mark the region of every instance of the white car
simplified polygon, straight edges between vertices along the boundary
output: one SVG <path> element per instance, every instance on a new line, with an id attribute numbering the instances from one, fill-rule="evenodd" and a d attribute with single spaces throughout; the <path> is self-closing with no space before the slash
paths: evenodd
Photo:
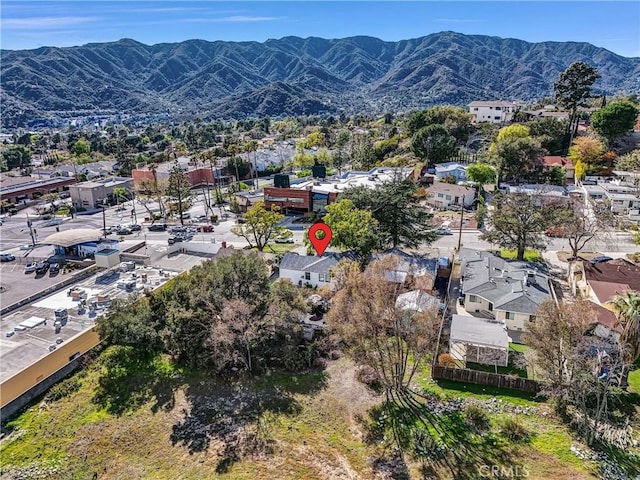
<path id="1" fill-rule="evenodd" d="M 24 269 L 24 273 L 31 273 L 35 272 L 37 267 L 37 263 L 36 262 L 32 262 L 27 264 L 26 264 Z"/>

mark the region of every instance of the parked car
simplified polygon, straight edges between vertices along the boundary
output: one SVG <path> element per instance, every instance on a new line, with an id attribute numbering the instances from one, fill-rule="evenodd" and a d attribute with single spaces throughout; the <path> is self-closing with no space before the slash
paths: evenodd
<path id="1" fill-rule="evenodd" d="M 292 237 L 286 237 L 280 236 L 275 239 L 275 243 L 280 244 L 290 244 L 294 243 L 294 241 Z"/>
<path id="2" fill-rule="evenodd" d="M 148 230 L 151 231 L 166 231 L 167 227 L 167 225 L 163 223 L 161 224 L 153 224 L 148 227 Z"/>
<path id="3" fill-rule="evenodd" d="M 50 275 L 53 276 L 59 273 L 60 271 L 60 264 L 58 263 L 52 263 L 50 267 Z"/>
<path id="4" fill-rule="evenodd" d="M 209 220 L 209 218 L 208 216 L 203 214 L 204 215 L 198 215 L 200 216 L 196 217 L 196 220 L 200 222 L 205 222 Z"/>
<path id="5" fill-rule="evenodd" d="M 451 235 L 453 234 L 451 230 L 447 227 L 439 227 L 434 231 L 439 235 Z"/>
<path id="6" fill-rule="evenodd" d="M 36 269 L 35 270 L 36 274 L 42 274 L 46 273 L 49 269 L 50 268 L 50 264 L 47 262 L 41 262 L 36 265 Z"/>
<path id="7" fill-rule="evenodd" d="M 140 225 L 134 224 L 132 224 L 128 226 L 129 229 L 134 232 L 137 232 L 142 230 L 142 228 Z"/>
<path id="8" fill-rule="evenodd" d="M 132 234 L 132 230 L 130 228 L 124 227 L 119 227 L 116 232 L 117 235 L 128 235 Z"/>
<path id="9" fill-rule="evenodd" d="M 43 227 L 47 227 L 60 225 L 62 223 L 62 219 L 52 219 L 47 221 L 42 224 Z"/>
<path id="10" fill-rule="evenodd" d="M 187 227 L 183 226 L 175 226 L 171 228 L 170 232 L 174 234 L 179 233 L 183 233 L 187 231 Z"/>
<path id="11" fill-rule="evenodd" d="M 198 225 L 196 228 L 198 232 L 213 232 L 214 230 L 213 225 L 207 224 L 203 224 L 205 225 Z"/>
<path id="12" fill-rule="evenodd" d="M 0 253 L 0 262 L 7 262 L 14 261 L 16 257 L 12 254 L 7 252 L 4 252 Z"/>
<path id="13" fill-rule="evenodd" d="M 15 336 L 15 331 L 7 331 L 5 334 L 6 338 L 7 336 L 8 338 L 13 336 L 14 334 Z"/>
<path id="14" fill-rule="evenodd" d="M 30 262 L 25 265 L 24 271 L 25 275 L 27 273 L 32 273 L 36 271 L 37 263 L 35 262 Z"/>
<path id="15" fill-rule="evenodd" d="M 26 244 L 19 247 L 20 250 L 22 251 L 26 251 L 30 250 L 34 248 L 34 246 L 30 244 Z"/>
<path id="16" fill-rule="evenodd" d="M 174 236 L 168 238 L 168 245 L 172 245 L 183 241 L 183 238 L 180 236 Z"/>

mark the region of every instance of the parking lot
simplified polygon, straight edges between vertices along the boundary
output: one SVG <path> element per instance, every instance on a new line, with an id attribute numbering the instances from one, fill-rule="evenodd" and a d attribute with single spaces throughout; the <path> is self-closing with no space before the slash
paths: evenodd
<path id="1" fill-rule="evenodd" d="M 104 313 L 110 301 L 116 298 L 123 298 L 137 292 L 158 287 L 177 272 L 139 266 L 132 271 L 122 272 L 117 269 L 100 272 L 77 284 L 41 298 L 31 304 L 4 316 L 0 321 L 0 363 L 2 367 L 0 371 L 0 383 L 37 360 L 47 355 L 53 348 L 95 324 L 96 318 Z M 67 309 L 68 320 L 56 332 L 55 313 L 56 309 Z M 30 320 L 39 325 L 28 328 L 20 325 Z M 21 284 L 25 285 L 38 281 L 28 276 Z M 134 285 L 128 291 L 124 288 L 126 284 Z M 72 287 L 81 289 L 70 294 Z M 21 271 L 15 275 L 26 276 Z M 84 299 L 85 303 L 84 309 L 81 305 Z"/>
<path id="2" fill-rule="evenodd" d="M 0 285 L 3 289 L 0 293 L 0 305 L 3 307 L 15 303 L 66 279 L 71 274 L 60 272 L 52 276 L 49 271 L 44 274 L 29 273 L 25 275 L 24 270 L 26 263 L 20 263 L 17 261 L 0 263 Z"/>

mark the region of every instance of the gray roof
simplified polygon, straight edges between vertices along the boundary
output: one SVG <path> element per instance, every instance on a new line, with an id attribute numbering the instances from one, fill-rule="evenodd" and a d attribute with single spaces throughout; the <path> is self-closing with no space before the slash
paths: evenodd
<path id="1" fill-rule="evenodd" d="M 389 273 L 390 281 L 394 281 L 403 282 L 407 275 L 420 276 L 429 275 L 435 278 L 437 271 L 437 266 L 438 260 L 434 258 L 427 258 L 410 254 L 397 248 L 393 248 L 384 252 L 373 255 L 372 260 L 379 260 L 391 255 L 397 260 L 396 271 Z"/>
<path id="2" fill-rule="evenodd" d="M 335 266 L 343 258 L 349 258 L 356 261 L 355 256 L 349 252 L 341 253 L 325 253 L 322 257 L 314 256 L 305 256 L 290 252 L 284 255 L 280 263 L 280 269 L 292 270 L 297 271 L 315 273 L 325 273 Z"/>
<path id="3" fill-rule="evenodd" d="M 419 312 L 423 312 L 432 309 L 438 309 L 441 303 L 439 299 L 421 290 L 414 290 L 397 296 L 396 306 L 404 310 Z"/>
<path id="4" fill-rule="evenodd" d="M 450 330 L 450 341 L 500 349 L 508 349 L 509 343 L 509 337 L 505 327 L 499 323 L 492 322 L 476 317 L 457 315 L 453 315 Z"/>
<path id="5" fill-rule="evenodd" d="M 508 261 L 494 255 L 490 252 L 463 248 L 460 252 L 461 264 L 462 285 L 464 294 L 472 294 L 477 295 L 492 303 L 495 309 L 528 314 L 534 314 L 540 304 L 547 300 L 552 300 L 550 280 L 545 274 L 541 273 L 537 265 L 528 262 Z"/>

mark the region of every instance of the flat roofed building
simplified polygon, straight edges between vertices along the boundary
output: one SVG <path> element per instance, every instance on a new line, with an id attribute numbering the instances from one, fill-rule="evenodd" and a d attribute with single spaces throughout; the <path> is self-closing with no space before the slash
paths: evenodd
<path id="1" fill-rule="evenodd" d="M 0 180 L 0 200 L 5 200 L 11 203 L 17 203 L 34 199 L 49 193 L 59 193 L 70 188 L 70 186 L 76 183 L 75 178 L 56 178 L 40 180 L 29 177 L 11 177 L 3 176 Z"/>
<path id="2" fill-rule="evenodd" d="M 283 213 L 306 213 L 322 211 L 327 205 L 334 202 L 340 193 L 350 188 L 358 186 L 369 188 L 375 188 L 383 183 L 397 179 L 406 179 L 413 173 L 412 169 L 404 168 L 391 168 L 377 167 L 367 172 L 350 171 L 338 176 L 324 179 L 303 180 L 294 182 L 288 188 L 268 187 L 264 189 L 264 198 L 266 209 L 274 205 L 279 207 Z"/>
<path id="3" fill-rule="evenodd" d="M 79 210 L 90 210 L 100 208 L 105 200 L 108 204 L 115 204 L 116 200 L 114 192 L 115 188 L 124 188 L 127 192 L 131 192 L 133 188 L 133 179 L 125 177 L 113 177 L 92 181 L 82 182 L 72 186 L 69 189 L 73 206 Z"/>

